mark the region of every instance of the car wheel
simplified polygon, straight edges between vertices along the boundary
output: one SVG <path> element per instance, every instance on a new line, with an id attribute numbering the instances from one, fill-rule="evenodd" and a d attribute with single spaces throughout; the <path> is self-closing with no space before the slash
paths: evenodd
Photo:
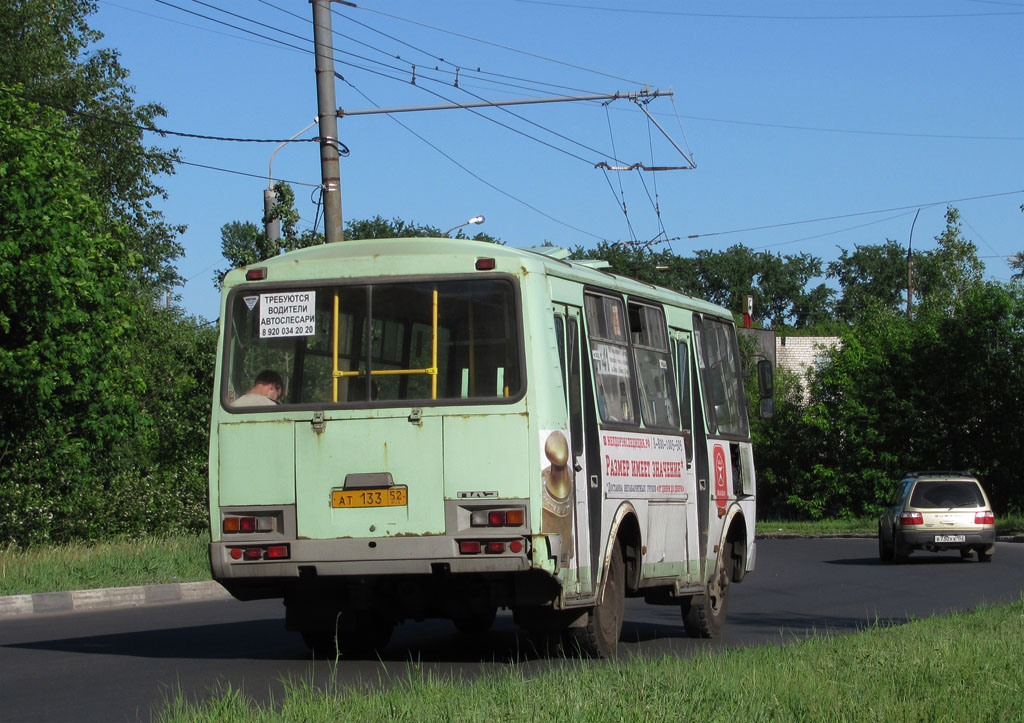
<path id="1" fill-rule="evenodd" d="M 987 548 L 981 547 L 977 548 L 978 560 L 980 562 L 991 562 L 992 558 L 992 552 L 993 548 L 991 547 Z"/>
<path id="2" fill-rule="evenodd" d="M 968 548 L 960 548 L 960 555 L 962 559 L 970 559 L 974 552 L 973 548 L 966 547 Z"/>
<path id="3" fill-rule="evenodd" d="M 904 542 L 898 533 L 894 533 L 893 544 L 893 558 L 895 562 L 900 563 L 906 562 L 910 555 L 911 551 L 911 547 Z"/>
<path id="4" fill-rule="evenodd" d="M 878 549 L 879 559 L 884 562 L 890 562 L 893 560 L 894 552 L 892 544 L 886 544 L 881 526 L 879 526 L 878 533 Z"/>

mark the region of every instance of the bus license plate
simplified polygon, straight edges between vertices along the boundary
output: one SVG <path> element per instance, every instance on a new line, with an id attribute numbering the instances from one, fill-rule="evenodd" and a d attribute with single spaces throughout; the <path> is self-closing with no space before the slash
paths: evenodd
<path id="1" fill-rule="evenodd" d="M 380 489 L 332 490 L 332 508 L 338 509 L 401 506 L 407 506 L 407 488 L 387 488 Z"/>
<path id="2" fill-rule="evenodd" d="M 934 539 L 934 543 L 963 543 L 966 539 L 966 535 L 936 535 Z"/>

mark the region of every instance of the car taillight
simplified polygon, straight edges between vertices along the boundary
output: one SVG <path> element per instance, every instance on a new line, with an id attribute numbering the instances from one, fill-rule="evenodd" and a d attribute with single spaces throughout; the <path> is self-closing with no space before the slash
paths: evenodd
<path id="1" fill-rule="evenodd" d="M 975 524 L 987 524 L 991 525 L 995 524 L 994 515 L 993 511 L 989 510 L 978 512 L 975 515 Z"/>
<path id="2" fill-rule="evenodd" d="M 917 512 L 903 512 L 900 516 L 900 523 L 902 526 L 923 525 L 923 517 L 921 513 Z"/>

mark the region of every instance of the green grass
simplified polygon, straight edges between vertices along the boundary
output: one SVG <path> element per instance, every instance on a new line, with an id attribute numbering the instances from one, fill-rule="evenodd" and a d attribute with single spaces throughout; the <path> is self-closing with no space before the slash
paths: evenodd
<path id="1" fill-rule="evenodd" d="M 117 541 L 33 547 L 26 549 L 13 547 L 0 548 L 0 595 L 130 586 L 163 583 L 208 580 L 210 576 L 207 547 L 209 538 L 205 536 L 176 536 L 132 541 Z"/>
<path id="2" fill-rule="evenodd" d="M 208 701 L 194 704 L 180 695 L 169 701 L 158 719 L 170 723 L 227 722 L 375 720 L 418 721 L 621 721 L 707 720 L 714 721 L 1019 721 L 1024 715 L 1024 666 L 1020 666 L 1019 651 L 1024 649 L 1024 602 L 926 620 L 844 636 L 823 636 L 793 644 L 700 654 L 691 658 L 628 659 L 607 663 L 571 662 L 534 675 L 515 665 L 472 682 L 432 679 L 412 664 L 391 672 L 400 682 L 387 690 L 329 688 L 323 691 L 304 681 L 289 681 L 282 702 L 268 705 L 254 703 L 234 688 L 215 692 Z"/>

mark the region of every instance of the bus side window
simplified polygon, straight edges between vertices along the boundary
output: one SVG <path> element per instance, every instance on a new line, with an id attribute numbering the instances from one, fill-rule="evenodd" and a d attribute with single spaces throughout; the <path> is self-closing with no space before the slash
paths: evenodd
<path id="1" fill-rule="evenodd" d="M 629 321 L 640 393 L 642 417 L 645 425 L 652 428 L 677 429 L 679 419 L 664 316 L 662 310 L 652 306 L 629 303 Z"/>
<path id="2" fill-rule="evenodd" d="M 690 353 L 689 344 L 684 340 L 678 340 L 677 345 L 677 356 L 679 387 L 680 415 L 687 461 L 692 463 L 693 457 L 692 407 L 690 372 Z"/>
<path id="3" fill-rule="evenodd" d="M 749 437 L 749 429 L 743 392 L 738 349 L 734 330 L 732 326 L 718 320 L 694 314 L 699 365 L 709 430 L 712 435 L 726 435 Z"/>
<path id="4" fill-rule="evenodd" d="M 561 372 L 561 376 L 564 392 L 566 389 L 566 358 L 564 332 L 564 320 L 561 314 L 555 314 L 554 319 L 554 325 L 556 340 Z"/>
<path id="5" fill-rule="evenodd" d="M 632 364 L 630 358 L 626 324 L 622 301 L 616 298 L 588 293 L 585 297 L 585 308 L 598 407 L 602 421 L 623 424 L 637 425 L 638 421 L 635 406 L 635 395 Z"/>

